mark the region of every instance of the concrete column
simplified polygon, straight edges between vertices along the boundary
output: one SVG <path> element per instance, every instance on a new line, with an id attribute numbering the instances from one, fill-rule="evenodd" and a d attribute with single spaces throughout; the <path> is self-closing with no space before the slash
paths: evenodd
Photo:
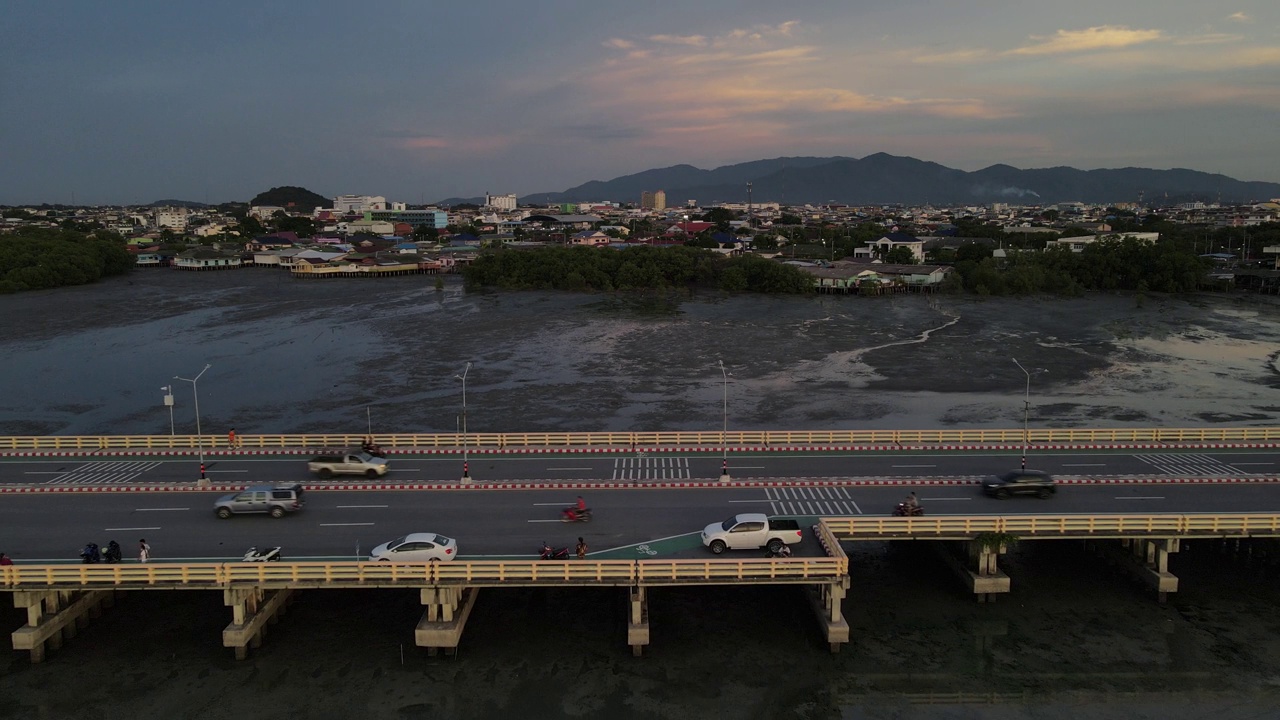
<path id="1" fill-rule="evenodd" d="M 647 603 L 646 588 L 642 586 L 631 587 L 629 595 L 628 641 L 634 656 L 638 657 L 642 655 L 643 647 L 650 643 L 650 632 Z"/>

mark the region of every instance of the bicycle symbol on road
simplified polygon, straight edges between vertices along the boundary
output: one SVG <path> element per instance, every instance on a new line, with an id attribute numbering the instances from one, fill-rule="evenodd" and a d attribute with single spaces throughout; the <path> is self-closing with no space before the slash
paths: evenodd
<path id="1" fill-rule="evenodd" d="M 637 546 L 637 552 L 640 554 L 648 555 L 652 556 L 657 554 L 657 551 L 652 549 L 646 544 L 644 544 Z"/>

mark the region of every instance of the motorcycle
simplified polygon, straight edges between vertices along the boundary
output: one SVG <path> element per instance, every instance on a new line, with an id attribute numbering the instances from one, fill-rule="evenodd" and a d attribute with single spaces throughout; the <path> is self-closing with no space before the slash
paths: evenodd
<path id="1" fill-rule="evenodd" d="M 102 552 L 103 561 L 107 563 L 120 563 L 122 560 L 122 551 L 120 546 L 116 541 L 112 540 Z"/>
<path id="2" fill-rule="evenodd" d="M 893 511 L 893 516 L 908 517 L 922 516 L 924 512 L 922 507 L 918 505 L 913 506 L 909 505 L 905 502 L 899 502 Z"/>
<path id="3" fill-rule="evenodd" d="M 539 558 L 541 560 L 568 560 L 570 556 L 569 548 L 565 547 L 558 549 L 554 549 L 544 541 L 544 545 L 542 548 Z"/>
<path id="4" fill-rule="evenodd" d="M 281 547 L 272 547 L 259 550 L 256 546 L 248 549 L 244 555 L 242 561 L 245 562 L 277 562 L 281 560 Z"/>
<path id="5" fill-rule="evenodd" d="M 565 509 L 562 513 L 562 522 L 590 522 L 592 517 L 592 512 L 590 508 L 586 508 L 579 510 L 575 507 L 571 507 Z"/>
<path id="6" fill-rule="evenodd" d="M 87 543 L 80 553 L 83 564 L 92 564 L 100 562 L 102 557 L 99 547 L 96 543 Z"/>

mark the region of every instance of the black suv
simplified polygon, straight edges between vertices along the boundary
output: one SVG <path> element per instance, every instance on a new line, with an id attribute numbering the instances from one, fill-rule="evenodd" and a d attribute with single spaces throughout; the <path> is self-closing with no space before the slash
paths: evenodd
<path id="1" fill-rule="evenodd" d="M 1047 498 L 1056 493 L 1056 483 L 1052 476 L 1045 472 L 1032 470 L 1015 470 L 989 478 L 983 482 L 983 490 L 985 494 L 1002 499 L 1018 494 L 1034 495 L 1041 498 Z"/>

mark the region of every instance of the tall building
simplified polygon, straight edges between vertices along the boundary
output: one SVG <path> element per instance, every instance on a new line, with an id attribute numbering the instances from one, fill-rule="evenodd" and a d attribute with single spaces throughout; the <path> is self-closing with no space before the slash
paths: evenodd
<path id="1" fill-rule="evenodd" d="M 641 200 L 641 209 L 662 210 L 666 209 L 666 195 L 664 190 L 658 190 L 656 191 L 642 191 Z"/>
<path id="2" fill-rule="evenodd" d="M 491 207 L 503 210 L 514 211 L 517 207 L 517 197 L 515 194 L 497 195 L 491 195 L 486 192 L 485 199 L 485 205 Z"/>

